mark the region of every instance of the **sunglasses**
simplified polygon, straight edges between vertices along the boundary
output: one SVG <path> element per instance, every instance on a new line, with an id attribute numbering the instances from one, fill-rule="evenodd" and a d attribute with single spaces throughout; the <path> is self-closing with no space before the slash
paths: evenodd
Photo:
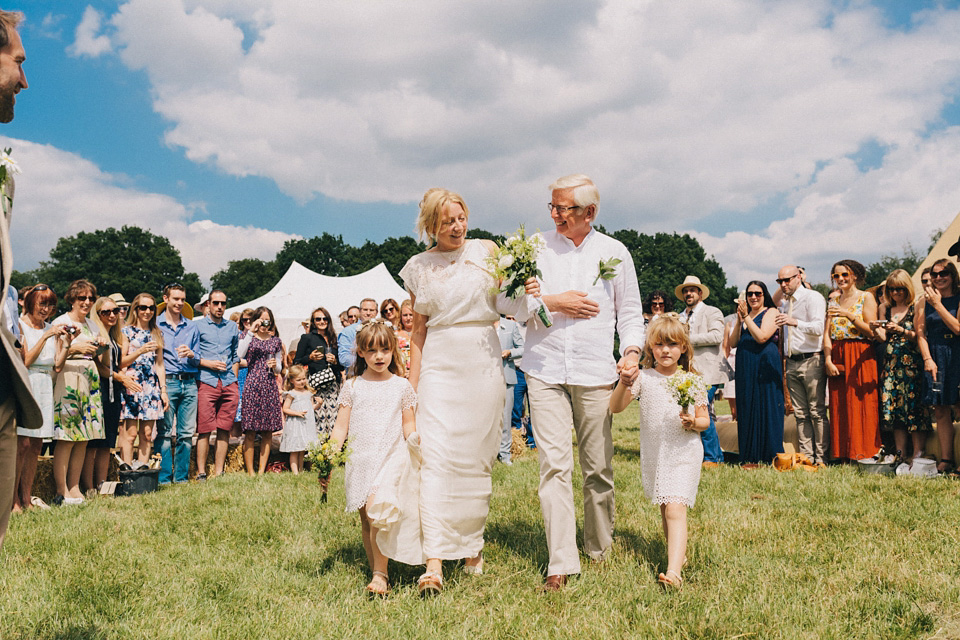
<path id="1" fill-rule="evenodd" d="M 48 286 L 44 284 L 39 284 L 32 288 L 31 291 L 43 291 L 50 290 Z"/>
<path id="2" fill-rule="evenodd" d="M 836 273 L 832 275 L 832 279 L 835 280 L 846 279 L 850 277 L 851 276 L 850 272 L 844 272 L 842 273 Z"/>
<path id="3" fill-rule="evenodd" d="M 938 271 L 931 271 L 930 274 L 933 279 L 940 278 L 950 277 L 951 274 L 945 270 Z"/>
<path id="4" fill-rule="evenodd" d="M 210 301 L 209 304 L 213 306 L 226 306 L 227 302 L 225 301 Z"/>
<path id="5" fill-rule="evenodd" d="M 745 297 L 762 297 L 764 293 L 757 291 L 750 291 L 746 292 Z"/>
<path id="6" fill-rule="evenodd" d="M 666 303 L 662 302 L 651 302 L 650 305 L 652 307 L 664 307 Z"/>
<path id="7" fill-rule="evenodd" d="M 114 315 L 120 315 L 121 313 L 120 309 L 115 307 L 110 309 L 102 309 L 97 313 L 101 316 Z"/>
<path id="8" fill-rule="evenodd" d="M 92 302 L 96 300 L 96 296 L 92 296 L 92 295 L 85 296 L 81 295 L 76 297 L 75 300 L 79 302 L 87 301 Z"/>
<path id="9" fill-rule="evenodd" d="M 780 278 L 776 279 L 777 284 L 783 284 L 789 282 L 794 278 L 800 275 L 801 274 L 797 273 L 785 278 Z"/>
<path id="10" fill-rule="evenodd" d="M 135 307 L 136 311 L 141 312 L 146 311 L 150 311 L 152 312 L 156 310 L 156 305 L 142 305 L 142 304 Z"/>
<path id="11" fill-rule="evenodd" d="M 315 322 L 321 322 L 326 323 L 329 321 L 324 317 L 317 317 L 313 318 L 314 323 Z"/>
<path id="12" fill-rule="evenodd" d="M 907 288 L 903 287 L 890 287 L 886 290 L 890 293 L 907 293 Z"/>

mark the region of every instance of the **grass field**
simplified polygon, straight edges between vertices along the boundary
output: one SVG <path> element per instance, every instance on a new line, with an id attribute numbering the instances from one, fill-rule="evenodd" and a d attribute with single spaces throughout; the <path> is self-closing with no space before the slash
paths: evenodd
<path id="1" fill-rule="evenodd" d="M 0 639 L 134 638 L 221 639 L 278 638 L 678 638 L 960 638 L 960 482 L 859 476 L 852 468 L 831 468 L 817 473 L 749 471 L 730 466 L 704 472 L 697 507 L 690 513 L 690 563 L 682 593 L 662 593 L 654 578 L 666 565 L 658 510 L 643 498 L 635 415 L 630 410 L 616 421 L 617 532 L 613 551 L 603 564 L 584 564 L 584 571 L 562 594 L 538 594 L 547 558 L 537 495 L 537 461 L 532 453 L 517 460 L 513 467 L 495 466 L 493 499 L 487 527 L 486 574 L 474 577 L 448 565 L 446 591 L 436 600 L 420 601 L 414 585 L 421 568 L 390 565 L 394 591 L 386 601 L 370 602 L 361 593 L 368 576 L 356 514 L 343 514 L 342 473 L 335 473 L 329 504 L 321 505 L 315 476 L 275 474 L 253 480 L 240 474 L 129 498 L 98 498 L 85 505 L 14 516 L 2 554 Z"/>

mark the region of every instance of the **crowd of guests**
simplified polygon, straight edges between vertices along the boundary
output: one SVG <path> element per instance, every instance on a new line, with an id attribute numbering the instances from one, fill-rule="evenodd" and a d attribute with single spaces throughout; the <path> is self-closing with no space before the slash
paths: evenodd
<path id="1" fill-rule="evenodd" d="M 916 293 L 910 273 L 897 268 L 878 287 L 865 288 L 865 267 L 855 260 L 839 260 L 829 271 L 833 287 L 826 298 L 809 285 L 801 268 L 788 264 L 779 271 L 772 294 L 761 280 L 750 281 L 738 299 L 736 313 L 723 319 L 719 310 L 703 303 L 710 290 L 691 275 L 677 288 L 674 295 L 686 305 L 679 318 L 687 325 L 695 353 L 694 361 L 709 388 L 710 426 L 703 434 L 704 467 L 723 460 L 714 436 L 713 394 L 722 388 L 736 422 L 740 462 L 750 468 L 769 463 L 783 450 L 783 416 L 792 412 L 796 419 L 800 452 L 815 466 L 879 457 L 881 451 L 910 466 L 915 459 L 927 460 L 928 440 L 936 423 L 937 442 L 936 469 L 939 474 L 955 474 L 953 408 L 960 399 L 960 318 L 960 277 L 954 262 L 943 258 L 921 273 L 922 291 Z M 644 311 L 648 322 L 674 306 L 666 291 L 653 291 L 645 300 Z"/>
<path id="2" fill-rule="evenodd" d="M 20 314 L 7 314 L 8 328 L 18 340 L 33 392 L 44 414 L 41 429 L 19 429 L 14 512 L 47 505 L 32 493 L 39 460 L 45 445 L 52 450 L 56 504 L 80 504 L 107 479 L 112 450 L 131 470 L 147 466 L 153 453 L 160 455 L 160 484 L 187 482 L 192 450 L 196 448 L 197 480 L 206 480 L 212 439 L 214 476 L 223 474 L 231 437 L 241 437 L 245 470 L 250 474 L 264 473 L 276 432 L 282 432 L 279 451 L 290 454 L 289 465 L 293 472 L 302 471 L 304 451 L 320 436 L 332 432 L 337 413 L 337 398 L 348 368 L 355 363 L 356 328 L 379 315 L 397 336 L 404 371 L 408 370 L 413 313 L 410 301 L 385 300 L 379 305 L 369 297 L 339 314 L 342 327 L 339 337 L 328 309 L 318 307 L 303 324 L 304 332 L 284 347 L 270 308 L 245 309 L 225 319 L 227 296 L 215 289 L 192 308 L 186 303 L 184 286 L 175 283 L 165 287 L 160 304 L 150 293 L 137 294 L 129 304 L 120 293 L 101 297 L 94 283 L 80 278 L 69 285 L 62 298 L 69 311 L 56 317 L 60 297 L 45 283 L 22 288 L 19 293 Z M 3 302 L 17 308 L 9 295 Z"/>

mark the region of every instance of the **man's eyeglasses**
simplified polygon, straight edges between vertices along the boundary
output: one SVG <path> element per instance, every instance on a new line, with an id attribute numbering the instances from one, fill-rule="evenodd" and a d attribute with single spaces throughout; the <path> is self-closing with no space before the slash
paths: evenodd
<path id="1" fill-rule="evenodd" d="M 800 275 L 799 273 L 796 273 L 792 275 L 785 278 L 780 278 L 776 279 L 777 284 L 780 285 L 789 282 L 794 278 Z"/>
<path id="2" fill-rule="evenodd" d="M 548 203 L 548 210 L 551 214 L 555 208 L 558 214 L 563 215 L 567 212 L 573 210 L 583 208 L 578 205 L 572 206 L 564 206 L 556 205 L 552 203 Z"/>

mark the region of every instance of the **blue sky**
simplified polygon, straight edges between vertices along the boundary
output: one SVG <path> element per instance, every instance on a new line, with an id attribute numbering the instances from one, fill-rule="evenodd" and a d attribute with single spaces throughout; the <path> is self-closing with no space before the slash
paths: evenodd
<path id="1" fill-rule="evenodd" d="M 32 0 L 21 30 L 28 57 L 25 69 L 31 87 L 18 97 L 16 120 L 0 130 L 21 166 L 14 224 L 18 269 L 33 268 L 63 234 L 133 223 L 167 235 L 182 252 L 187 267 L 207 278 L 233 258 L 271 258 L 287 238 L 331 232 L 354 244 L 412 233 L 418 198 L 430 186 L 460 190 L 472 208 L 472 225 L 497 232 L 551 226 L 543 207 L 551 180 L 573 171 L 591 174 L 602 193 L 599 221 L 608 228 L 694 233 L 736 284 L 758 276 L 769 281 L 782 262 L 802 263 L 821 281 L 833 260 L 849 256 L 868 262 L 912 244 L 920 249 L 960 211 L 959 2 L 781 2 L 533 1 L 507 6 L 467 0 L 455 5 L 438 1 L 338 3 L 309 0 L 144 0 L 85 2 Z"/>

